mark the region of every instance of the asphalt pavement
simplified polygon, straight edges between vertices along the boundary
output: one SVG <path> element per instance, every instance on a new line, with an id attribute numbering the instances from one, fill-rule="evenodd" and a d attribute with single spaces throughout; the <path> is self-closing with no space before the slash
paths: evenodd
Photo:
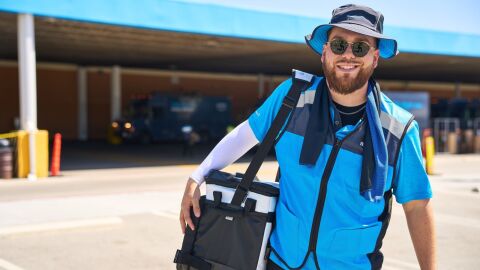
<path id="1" fill-rule="evenodd" d="M 128 151 L 121 148 L 114 149 L 107 146 L 89 157 L 90 147 L 67 147 L 66 170 L 62 171 L 62 176 L 43 179 L 33 182 L 22 180 L 0 180 L 0 268 L 9 270 L 32 269 L 176 269 L 172 262 L 175 250 L 181 246 L 182 236 L 178 220 L 179 207 L 185 181 L 198 163 L 209 152 L 199 148 L 192 158 L 179 156 L 174 146 L 164 147 L 157 145 L 142 152 L 142 147 L 134 146 Z M 477 190 L 480 186 L 480 155 L 438 155 L 436 159 L 436 174 L 431 179 L 434 195 L 433 201 L 437 228 L 439 269 L 480 269 L 480 195 Z M 384 269 L 419 269 L 401 206 L 395 203 L 391 224 L 387 233 L 382 250 L 385 255 Z M 274 179 L 276 168 L 275 161 L 267 161 L 261 169 L 260 179 Z M 240 162 L 228 167 L 227 171 L 244 171 L 247 165 L 248 156 Z M 103 163 L 92 168 L 88 163 Z"/>

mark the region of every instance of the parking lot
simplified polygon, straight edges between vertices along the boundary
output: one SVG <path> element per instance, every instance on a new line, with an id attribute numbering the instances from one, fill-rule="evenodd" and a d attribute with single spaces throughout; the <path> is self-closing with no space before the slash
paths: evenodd
<path id="1" fill-rule="evenodd" d="M 179 205 L 185 182 L 197 163 L 203 159 L 210 145 L 196 148 L 193 156 L 185 157 L 181 155 L 181 145 L 128 146 L 111 146 L 100 143 L 66 145 L 64 149 L 62 176 L 30 182 L 23 180 L 0 180 L 0 269 L 175 269 L 172 261 L 176 249 L 180 247 L 182 237 L 178 220 Z M 438 155 L 436 159 L 436 174 L 431 179 L 434 195 L 434 204 L 437 229 L 439 269 L 478 269 L 480 249 L 480 192 L 479 155 Z M 383 251 L 385 255 L 384 269 L 418 269 L 414 251 L 409 236 L 401 206 L 395 204 L 391 224 L 384 241 Z M 276 171 L 276 163 L 270 159 L 264 165 L 259 176 L 263 179 L 273 179 Z M 249 156 L 225 170 L 232 172 L 245 170 Z"/>

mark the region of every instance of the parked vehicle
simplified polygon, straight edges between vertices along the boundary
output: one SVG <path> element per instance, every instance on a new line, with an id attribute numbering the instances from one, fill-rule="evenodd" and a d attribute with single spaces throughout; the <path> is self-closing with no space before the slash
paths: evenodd
<path id="1" fill-rule="evenodd" d="M 117 121 L 113 122 L 111 127 L 116 137 L 121 137 L 123 141 L 132 141 L 144 143 L 149 143 L 155 141 L 181 141 L 184 137 L 182 130 L 185 126 L 190 126 L 199 136 L 201 142 L 220 139 L 225 135 L 227 126 L 231 124 L 231 101 L 226 97 L 194 96 L 181 96 L 167 95 L 159 93 L 155 93 L 150 95 L 133 99 L 130 102 L 125 116 Z"/>

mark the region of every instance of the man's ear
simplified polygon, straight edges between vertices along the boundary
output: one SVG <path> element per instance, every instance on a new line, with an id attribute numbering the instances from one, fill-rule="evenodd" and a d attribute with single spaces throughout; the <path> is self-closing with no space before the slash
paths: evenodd
<path id="1" fill-rule="evenodd" d="M 380 57 L 379 54 L 379 50 L 377 50 L 379 49 L 375 50 L 374 55 L 374 59 L 373 66 L 375 69 L 378 65 L 378 62 Z"/>

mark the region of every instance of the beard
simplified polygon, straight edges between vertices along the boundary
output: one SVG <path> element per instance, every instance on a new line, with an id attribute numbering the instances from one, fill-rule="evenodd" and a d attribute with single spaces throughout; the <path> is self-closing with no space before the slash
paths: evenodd
<path id="1" fill-rule="evenodd" d="M 339 61 L 331 65 L 327 65 L 324 60 L 322 65 L 325 77 L 328 83 L 330 89 L 335 92 L 343 95 L 347 95 L 352 93 L 364 86 L 373 73 L 374 69 L 373 65 L 366 67 L 359 66 L 358 74 L 354 77 L 350 74 L 347 73 L 342 76 L 337 73 L 335 69 L 336 65 L 341 63 L 348 64 L 360 64 L 362 63 L 351 61 Z"/>

